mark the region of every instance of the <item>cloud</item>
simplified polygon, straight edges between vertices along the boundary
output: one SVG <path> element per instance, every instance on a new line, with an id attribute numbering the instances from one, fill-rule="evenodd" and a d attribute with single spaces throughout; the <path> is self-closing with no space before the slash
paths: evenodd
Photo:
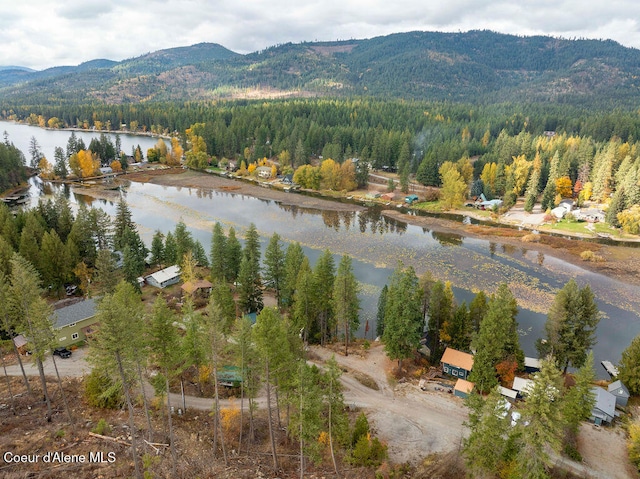
<path id="1" fill-rule="evenodd" d="M 454 32 L 481 29 L 521 35 L 550 35 L 568 38 L 610 38 L 628 46 L 640 47 L 640 32 L 636 18 L 640 18 L 640 2 L 625 0 L 606 2 L 570 0 L 526 0 L 519 2 L 504 0 L 451 0 L 439 3 L 414 0 L 313 0 L 301 2 L 290 0 L 273 0 L 268 3 L 256 0 L 221 0 L 217 2 L 202 0 L 30 0 L 26 2 L 14 2 L 9 10 L 0 17 L 0 65 L 17 64 L 39 69 L 62 64 L 76 64 L 96 58 L 120 60 L 160 49 L 212 41 L 240 53 L 247 53 L 285 42 L 344 40 L 354 38 L 366 38 L 398 32 L 417 30 Z"/>

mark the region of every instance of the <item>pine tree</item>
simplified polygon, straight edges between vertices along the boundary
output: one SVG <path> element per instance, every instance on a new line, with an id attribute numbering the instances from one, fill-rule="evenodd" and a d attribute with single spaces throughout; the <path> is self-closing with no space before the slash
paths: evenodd
<path id="1" fill-rule="evenodd" d="M 180 347 L 180 338 L 174 325 L 175 319 L 174 315 L 167 305 L 162 296 L 158 296 L 153 305 L 153 311 L 148 326 L 149 346 L 152 360 L 160 370 L 160 375 L 155 377 L 153 383 L 157 394 L 166 394 L 167 402 L 167 412 L 172 464 L 172 473 L 175 477 L 176 471 L 177 457 L 173 427 L 169 384 L 179 372 L 183 359 L 181 355 L 184 349 Z"/>
<path id="2" fill-rule="evenodd" d="M 580 423 L 589 418 L 595 404 L 595 397 L 591 391 L 596 378 L 593 368 L 594 361 L 592 351 L 587 356 L 584 363 L 574 375 L 575 383 L 565 394 L 562 401 L 562 415 L 569 432 L 575 436 L 577 434 Z"/>
<path id="3" fill-rule="evenodd" d="M 278 307 L 281 307 L 281 291 L 284 280 L 284 264 L 285 258 L 280 241 L 281 241 L 280 236 L 274 232 L 265 251 L 265 258 L 264 262 L 265 266 L 264 271 L 264 277 L 265 283 L 271 286 L 275 293 Z"/>
<path id="4" fill-rule="evenodd" d="M 227 276 L 227 265 L 225 264 L 227 243 L 227 239 L 219 222 L 214 223 L 211 245 L 211 275 L 212 281 L 221 280 L 219 281 L 230 280 Z"/>
<path id="5" fill-rule="evenodd" d="M 235 234 L 235 230 L 232 226 L 229 230 L 225 252 L 225 276 L 229 282 L 235 282 L 238 277 L 239 273 L 242 254 L 242 248 Z"/>
<path id="6" fill-rule="evenodd" d="M 452 319 L 454 310 L 454 300 L 450 284 L 445 285 L 442 281 L 437 281 L 433 286 L 431 290 L 429 309 L 429 318 L 427 326 L 428 342 L 430 349 L 432 362 L 438 362 L 441 357 L 443 350 L 441 343 L 440 332 L 444 324 Z"/>
<path id="7" fill-rule="evenodd" d="M 300 267 L 305 256 L 300 243 L 296 242 L 297 243 L 290 243 L 285 254 L 285 268 L 284 282 L 282 290 L 282 305 L 289 308 L 293 305 L 294 292 L 295 294 L 297 277 Z"/>
<path id="8" fill-rule="evenodd" d="M 168 231 L 165 239 L 164 254 L 165 264 L 170 265 L 175 265 L 178 261 L 177 250 L 177 246 L 175 238 L 172 232 Z"/>
<path id="9" fill-rule="evenodd" d="M 338 268 L 336 278 L 334 283 L 333 302 L 337 325 L 340 330 L 344 332 L 345 348 L 345 355 L 348 355 L 349 338 L 355 333 L 359 326 L 359 321 L 358 312 L 360 308 L 360 301 L 358 297 L 359 287 L 352 268 L 352 260 L 350 256 L 346 255 L 342 257 Z"/>
<path id="10" fill-rule="evenodd" d="M 422 334 L 423 324 L 421 311 L 422 297 L 422 291 L 419 286 L 418 279 L 412 267 L 405 268 L 401 263 L 393 273 L 387 296 L 384 320 L 384 332 L 382 338 L 387 356 L 393 360 L 398 360 L 398 369 L 401 369 L 402 360 L 411 357 L 418 348 Z"/>
<path id="11" fill-rule="evenodd" d="M 538 349 L 542 357 L 548 354 L 553 354 L 559 367 L 563 369 L 565 373 L 570 365 L 577 368 L 581 367 L 585 362 L 588 350 L 595 344 L 595 332 L 600 319 L 600 314 L 593 293 L 588 285 L 583 288 L 579 288 L 575 280 L 571 279 L 557 294 L 549 311 L 545 329 L 548 341 L 538 343 Z"/>
<path id="12" fill-rule="evenodd" d="M 541 370 L 535 375 L 533 386 L 529 391 L 522 411 L 522 415 L 518 427 L 520 446 L 515 458 L 515 469 L 518 477 L 525 479 L 536 479 L 549 477 L 548 472 L 553 463 L 553 459 L 549 456 L 549 450 L 558 453 L 561 447 L 561 440 L 564 427 L 564 421 L 562 416 L 561 399 L 562 378 L 560 372 L 555 366 L 553 361 L 543 361 Z"/>
<path id="13" fill-rule="evenodd" d="M 486 315 L 480 325 L 480 329 L 475 343 L 476 351 L 472 373 L 469 380 L 475 383 L 477 388 L 481 391 L 488 391 L 497 385 L 496 364 L 506 360 L 513 360 L 518 364 L 518 368 L 523 368 L 524 354 L 520 348 L 516 317 L 518 312 L 517 303 L 506 283 L 502 283 L 489 301 Z"/>
<path id="14" fill-rule="evenodd" d="M 618 377 L 627 387 L 632 395 L 640 395 L 640 335 L 635 337 L 627 348 L 623 351 L 619 365 L 619 373 Z"/>
<path id="15" fill-rule="evenodd" d="M 164 264 L 165 260 L 164 255 L 164 236 L 160 230 L 156 230 L 152 239 L 151 250 L 151 264 L 154 266 L 158 266 Z"/>
<path id="16" fill-rule="evenodd" d="M 376 336 L 381 338 L 384 333 L 384 319 L 386 310 L 386 306 L 388 294 L 388 286 L 385 284 L 381 291 L 379 296 L 377 305 L 376 324 Z"/>
<path id="17" fill-rule="evenodd" d="M 292 312 L 293 325 L 302 336 L 304 342 L 307 343 L 312 331 L 318 328 L 313 324 L 314 314 L 313 308 L 314 308 L 315 291 L 313 279 L 313 273 L 309 265 L 309 260 L 305 257 L 300 267 L 296 283 L 297 287 L 294 296 Z"/>
<path id="18" fill-rule="evenodd" d="M 260 248 L 259 237 L 254 224 L 252 223 L 247 232 L 245 239 L 245 246 L 242 255 L 238 279 L 240 284 L 239 287 L 239 300 L 240 308 L 245 312 L 258 312 L 262 309 L 263 305 L 262 280 L 260 272 Z"/>
<path id="19" fill-rule="evenodd" d="M 314 310 L 317 316 L 317 320 L 321 344 L 325 344 L 331 336 L 335 328 L 335 320 L 332 301 L 335 278 L 335 265 L 332 253 L 327 248 L 317 261 L 313 273 L 313 279 L 315 294 L 314 303 Z"/>
<path id="20" fill-rule="evenodd" d="M 115 249 L 120 250 L 124 247 L 124 238 L 125 230 L 136 231 L 136 226 L 132 219 L 132 214 L 130 209 L 125 200 L 121 198 L 116 207 L 116 212 L 113 224 L 113 229 L 114 245 Z"/>

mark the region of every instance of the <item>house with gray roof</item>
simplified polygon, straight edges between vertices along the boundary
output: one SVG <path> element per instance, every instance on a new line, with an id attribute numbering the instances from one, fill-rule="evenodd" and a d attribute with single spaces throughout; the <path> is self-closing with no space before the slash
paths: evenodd
<path id="1" fill-rule="evenodd" d="M 621 407 L 625 407 L 630 397 L 629 389 L 624 385 L 619 379 L 608 386 L 608 391 L 616 397 L 616 405 Z"/>
<path id="2" fill-rule="evenodd" d="M 68 306 L 63 307 L 54 311 L 52 318 L 56 339 L 56 347 L 64 347 L 84 341 L 94 332 L 97 326 L 96 311 L 97 301 L 93 298 L 77 302 Z"/>
<path id="3" fill-rule="evenodd" d="M 596 401 L 591 413 L 591 419 L 596 425 L 600 425 L 603 423 L 611 423 L 615 415 L 616 397 L 605 389 L 600 387 L 595 387 L 591 389 Z"/>

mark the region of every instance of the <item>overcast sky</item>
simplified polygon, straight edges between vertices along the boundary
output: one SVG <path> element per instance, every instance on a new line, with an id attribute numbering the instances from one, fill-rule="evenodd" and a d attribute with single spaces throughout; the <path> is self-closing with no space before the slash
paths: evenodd
<path id="1" fill-rule="evenodd" d="M 454 0 L 439 2 L 424 0 L 262 0 L 4 0 L 0 14 L 0 65 L 18 65 L 38 69 L 64 65 L 74 65 L 97 58 L 105 58 L 118 61 L 161 49 L 204 42 L 218 43 L 238 53 L 248 53 L 281 43 L 307 41 L 327 41 L 367 38 L 412 30 L 453 32 L 483 29 L 522 35 L 548 35 L 570 38 L 613 39 L 627 46 L 640 48 L 640 31 L 636 19 L 640 18 L 640 2 L 633 0 L 598 1 L 594 0 Z"/>

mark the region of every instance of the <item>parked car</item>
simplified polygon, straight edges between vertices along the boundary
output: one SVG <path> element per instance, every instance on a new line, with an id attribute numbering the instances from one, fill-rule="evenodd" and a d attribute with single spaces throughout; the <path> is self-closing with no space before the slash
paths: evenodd
<path id="1" fill-rule="evenodd" d="M 63 359 L 69 358 L 72 354 L 72 352 L 66 348 L 64 347 L 59 347 L 54 349 L 53 354 L 58 356 Z"/>

